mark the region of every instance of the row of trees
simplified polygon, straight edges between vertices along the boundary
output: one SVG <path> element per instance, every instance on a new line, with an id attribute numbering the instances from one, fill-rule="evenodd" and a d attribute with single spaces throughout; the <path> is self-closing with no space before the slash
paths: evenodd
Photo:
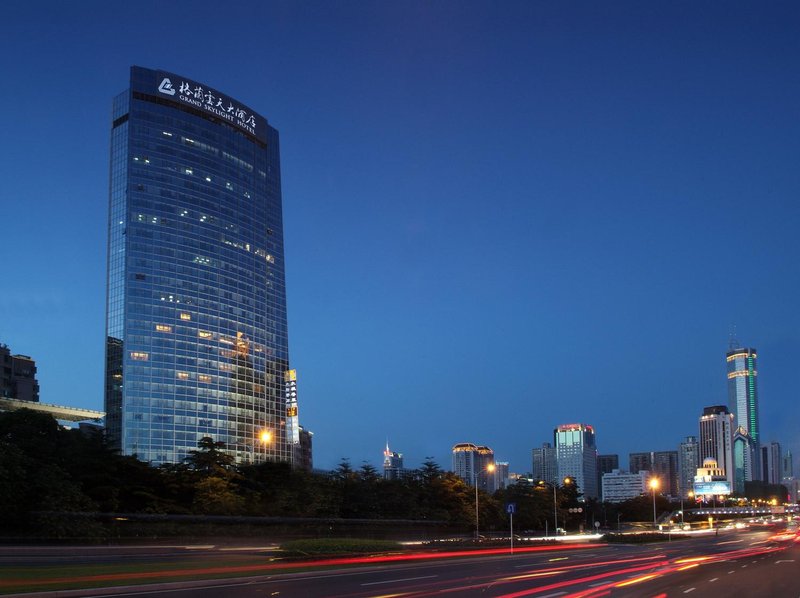
<path id="1" fill-rule="evenodd" d="M 0 527 L 12 533 L 52 525 L 47 514 L 69 512 L 219 515 L 362 519 L 393 519 L 439 521 L 467 532 L 475 523 L 475 490 L 430 459 L 405 480 L 385 480 L 373 466 L 366 463 L 355 470 L 345 458 L 330 475 L 292 470 L 287 464 L 273 463 L 236 467 L 223 444 L 205 437 L 184 463 L 154 467 L 133 457 L 122 456 L 109 449 L 101 434 L 86 435 L 76 430 L 63 430 L 51 416 L 30 410 L 0 413 Z M 552 530 L 554 511 L 552 487 L 520 483 L 489 496 L 481 492 L 479 497 L 481 530 L 507 529 L 506 503 L 516 503 L 515 529 Z M 618 507 L 578 502 L 578 489 L 572 484 L 557 490 L 558 526 L 574 529 L 597 520 L 612 526 L 619 519 L 648 519 L 653 515 L 650 500 L 631 501 Z"/>

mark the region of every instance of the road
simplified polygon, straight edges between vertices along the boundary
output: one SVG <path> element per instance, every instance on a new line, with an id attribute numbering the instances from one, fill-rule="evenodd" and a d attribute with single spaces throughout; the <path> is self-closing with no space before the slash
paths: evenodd
<path id="1" fill-rule="evenodd" d="M 407 597 L 441 595 L 516 598 L 521 596 L 580 598 L 607 596 L 623 597 L 726 596 L 735 592 L 742 596 L 800 596 L 800 578 L 797 566 L 800 561 L 800 548 L 794 533 L 778 536 L 772 531 L 730 531 L 686 540 L 644 545 L 594 545 L 589 547 L 469 556 L 456 555 L 432 560 L 400 560 L 394 563 L 287 574 L 268 574 L 236 579 L 223 579 L 59 593 L 60 596 L 157 596 L 210 598 L 288 596 L 360 598 L 365 597 Z M 213 551 L 207 551 L 207 558 L 213 559 Z"/>

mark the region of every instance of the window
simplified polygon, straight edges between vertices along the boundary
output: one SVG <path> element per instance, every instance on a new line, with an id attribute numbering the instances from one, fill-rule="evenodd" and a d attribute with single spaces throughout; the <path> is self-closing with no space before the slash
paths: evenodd
<path id="1" fill-rule="evenodd" d="M 130 357 L 134 360 L 144 361 L 148 361 L 149 359 L 149 353 L 145 352 L 131 352 Z"/>
<path id="2" fill-rule="evenodd" d="M 199 330 L 197 335 L 201 338 L 210 338 L 213 336 L 211 332 L 203 330 Z"/>
<path id="3" fill-rule="evenodd" d="M 211 375 L 203 374 L 198 374 L 198 379 L 200 382 L 209 383 L 213 380 L 212 379 Z"/>
<path id="4" fill-rule="evenodd" d="M 181 380 L 185 380 L 189 379 L 189 374 L 186 372 L 178 371 L 180 372 L 176 372 L 176 374 L 177 378 Z"/>
<path id="5" fill-rule="evenodd" d="M 172 326 L 164 324 L 156 324 L 155 327 L 156 331 L 160 332 L 164 332 L 168 333 L 172 332 Z"/>
<path id="6" fill-rule="evenodd" d="M 181 312 L 183 313 L 180 313 L 180 319 L 184 321 L 190 321 L 191 319 L 191 314 L 185 312 Z"/>

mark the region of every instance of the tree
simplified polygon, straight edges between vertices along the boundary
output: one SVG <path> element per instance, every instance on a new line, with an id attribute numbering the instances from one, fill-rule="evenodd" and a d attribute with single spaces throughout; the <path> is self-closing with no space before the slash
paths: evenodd
<path id="1" fill-rule="evenodd" d="M 202 437 L 198 443 L 199 450 L 191 450 L 186 458 L 187 464 L 196 471 L 201 472 L 207 475 L 216 475 L 224 477 L 229 476 L 233 467 L 234 457 L 225 452 L 226 446 L 224 442 L 220 441 L 215 441 L 210 437 Z"/>
<path id="2" fill-rule="evenodd" d="M 193 505 L 195 511 L 202 514 L 225 515 L 239 515 L 244 511 L 245 499 L 237 494 L 230 480 L 216 476 L 208 476 L 198 481 L 195 485 L 195 493 Z"/>

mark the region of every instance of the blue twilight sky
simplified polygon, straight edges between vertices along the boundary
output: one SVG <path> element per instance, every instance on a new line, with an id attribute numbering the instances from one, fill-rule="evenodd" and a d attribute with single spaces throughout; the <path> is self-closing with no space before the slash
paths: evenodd
<path id="1" fill-rule="evenodd" d="M 127 87 L 130 64 L 172 71 L 228 93 L 266 116 L 281 136 L 291 360 L 299 372 L 300 422 L 314 432 L 314 465 L 330 469 L 343 457 L 379 465 L 386 438 L 413 468 L 428 455 L 450 468 L 450 447 L 457 442 L 487 443 L 515 471 L 530 471 L 530 449 L 551 438 L 554 425 L 579 421 L 595 425 L 600 453 L 619 453 L 624 467 L 630 451 L 675 449 L 684 435 L 695 434 L 702 407 L 727 402 L 724 352 L 734 323 L 741 343 L 758 347 L 762 440 L 778 440 L 800 455 L 797 376 L 800 192 L 800 4 L 793 2 L 510 2 L 442 1 L 40 2 L 6 2 L 0 22 L 0 241 L 0 341 L 38 361 L 42 402 L 103 409 L 102 386 L 110 98 Z"/>

